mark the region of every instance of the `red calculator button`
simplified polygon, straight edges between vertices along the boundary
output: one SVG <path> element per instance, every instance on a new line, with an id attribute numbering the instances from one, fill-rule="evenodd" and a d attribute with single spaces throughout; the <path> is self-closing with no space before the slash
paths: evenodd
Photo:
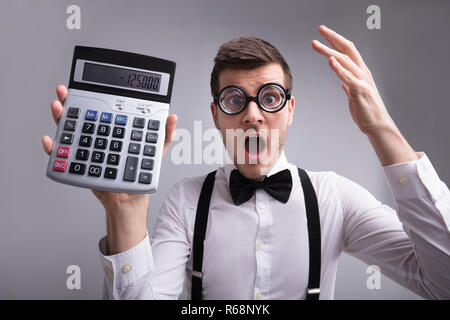
<path id="1" fill-rule="evenodd" d="M 67 161 L 61 160 L 56 160 L 54 161 L 53 170 L 58 171 L 65 172 L 67 167 Z"/>
<path id="2" fill-rule="evenodd" d="M 71 147 L 59 146 L 57 151 L 57 155 L 58 157 L 69 158 L 71 149 L 69 148 Z"/>

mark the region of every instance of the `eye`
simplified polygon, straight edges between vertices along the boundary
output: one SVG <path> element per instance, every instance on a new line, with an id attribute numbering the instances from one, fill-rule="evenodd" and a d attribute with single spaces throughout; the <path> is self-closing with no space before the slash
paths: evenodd
<path id="1" fill-rule="evenodd" d="M 220 96 L 219 103 L 222 109 L 229 113 L 234 113 L 239 111 L 244 106 L 245 102 L 245 94 L 239 89 L 235 87 L 231 87 L 226 89 L 222 92 Z"/>
<path id="2" fill-rule="evenodd" d="M 281 100 L 281 99 L 280 95 L 276 92 L 269 92 L 265 94 L 264 95 L 262 98 L 262 104 L 267 107 L 277 107 L 279 104 Z"/>
<path id="3" fill-rule="evenodd" d="M 264 96 L 263 100 L 264 104 L 270 105 L 276 102 L 276 100 L 277 100 L 275 96 L 271 95 L 268 95 Z"/>
<path id="4" fill-rule="evenodd" d="M 230 90 L 231 91 L 224 94 L 223 101 L 224 106 L 228 109 L 233 110 L 239 109 L 244 103 L 245 99 L 243 95 L 239 92 Z"/>
<path id="5" fill-rule="evenodd" d="M 228 103 L 231 105 L 235 106 L 239 106 L 241 105 L 243 101 L 242 97 L 235 95 L 237 96 L 232 96 L 228 98 Z"/>
<path id="6" fill-rule="evenodd" d="M 285 98 L 284 99 L 284 94 L 281 89 L 276 86 L 272 85 L 269 86 L 263 89 L 259 95 L 259 100 L 262 106 L 268 109 L 276 109 L 282 105 Z"/>

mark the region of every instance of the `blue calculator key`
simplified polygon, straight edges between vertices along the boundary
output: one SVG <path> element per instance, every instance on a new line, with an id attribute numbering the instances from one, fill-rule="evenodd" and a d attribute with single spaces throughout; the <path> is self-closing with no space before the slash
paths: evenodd
<path id="1" fill-rule="evenodd" d="M 101 122 L 110 123 L 112 122 L 113 114 L 111 113 L 102 112 L 101 115 L 100 120 Z"/>
<path id="2" fill-rule="evenodd" d="M 126 125 L 127 121 L 127 115 L 122 115 L 118 114 L 117 116 L 116 114 L 115 124 L 122 125 Z"/>
<path id="3" fill-rule="evenodd" d="M 88 120 L 95 121 L 97 120 L 98 112 L 93 110 L 87 110 L 86 112 L 85 119 Z"/>

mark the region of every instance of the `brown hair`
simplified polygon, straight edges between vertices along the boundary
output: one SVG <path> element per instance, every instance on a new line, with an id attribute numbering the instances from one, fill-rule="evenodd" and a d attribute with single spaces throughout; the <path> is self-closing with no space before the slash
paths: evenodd
<path id="1" fill-rule="evenodd" d="M 261 39 L 254 37 L 240 37 L 225 43 L 220 47 L 217 54 L 214 59 L 214 66 L 211 75 L 210 85 L 211 87 L 211 93 L 213 97 L 219 94 L 219 76 L 220 72 L 228 68 L 245 69 L 253 69 L 271 63 L 277 63 L 281 65 L 284 73 L 286 90 L 291 91 L 292 89 L 292 76 L 288 65 L 278 50 L 271 44 Z"/>

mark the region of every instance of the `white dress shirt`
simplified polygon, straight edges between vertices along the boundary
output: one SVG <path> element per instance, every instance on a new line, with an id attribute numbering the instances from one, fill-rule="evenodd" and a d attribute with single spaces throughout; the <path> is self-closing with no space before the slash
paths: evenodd
<path id="1" fill-rule="evenodd" d="M 450 192 L 446 184 L 441 181 L 425 153 L 421 152 L 419 160 L 382 167 L 396 203 L 396 211 L 380 202 L 363 187 L 331 171 L 313 172 L 306 170 L 317 194 L 321 228 L 321 284 L 320 299 L 333 299 L 338 261 L 341 252 L 346 252 L 368 264 L 378 266 L 383 274 L 425 298 L 450 298 Z M 284 152 L 268 173 L 269 176 L 287 168 L 292 172 L 293 186 L 289 201 L 284 205 L 259 188 L 250 200 L 239 206 L 234 205 L 229 190 L 228 178 L 235 165 L 226 165 L 218 169 L 212 195 L 204 247 L 203 268 L 203 299 L 304 299 L 308 281 L 309 263 L 308 233 L 303 192 L 296 165 L 288 163 Z M 155 232 L 133 248 L 115 255 L 106 255 L 106 237 L 99 240 L 100 254 L 105 272 L 104 297 L 110 299 L 189 299 L 191 287 L 193 232 L 198 199 L 205 176 L 183 179 L 174 186 L 167 196 L 156 221 Z"/>

